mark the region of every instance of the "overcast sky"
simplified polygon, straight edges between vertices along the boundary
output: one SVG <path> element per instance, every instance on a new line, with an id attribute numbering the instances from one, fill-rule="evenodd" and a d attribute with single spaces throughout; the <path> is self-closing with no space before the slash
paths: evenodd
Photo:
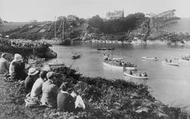
<path id="1" fill-rule="evenodd" d="M 125 16 L 128 14 L 137 12 L 150 13 L 156 13 L 156 14 L 164 11 L 172 9 L 176 9 L 176 15 L 180 17 L 190 17 L 190 0 L 0 0 L 0 17 L 5 20 L 10 21 L 24 21 L 37 20 L 41 21 L 48 20 L 55 20 L 55 16 L 66 16 L 70 14 L 76 15 L 76 16 L 84 18 L 89 18 L 97 14 L 98 14 L 102 17 L 105 17 L 106 12 L 110 11 L 119 10 L 124 10 L 125 12 Z"/>

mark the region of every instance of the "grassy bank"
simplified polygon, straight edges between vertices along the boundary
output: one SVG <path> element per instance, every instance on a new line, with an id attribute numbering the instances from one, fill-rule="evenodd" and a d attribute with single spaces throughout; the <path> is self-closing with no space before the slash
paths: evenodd
<path id="1" fill-rule="evenodd" d="M 75 86 L 79 93 L 85 101 L 87 105 L 87 109 L 78 113 L 57 112 L 56 109 L 52 109 L 40 107 L 32 108 L 26 108 L 25 106 L 24 99 L 26 94 L 22 84 L 18 82 L 7 82 L 3 81 L 1 76 L 0 85 L 1 88 L 0 93 L 0 118 L 7 119 L 32 119 L 36 118 L 43 119 L 41 118 L 56 119 L 88 119 L 180 119 L 184 119 L 188 118 L 187 114 L 185 113 L 179 108 L 168 107 L 154 98 L 148 91 L 148 87 L 141 85 L 137 85 L 133 83 L 128 83 L 120 80 L 114 81 L 109 81 L 105 79 L 101 78 L 97 78 L 83 77 L 74 70 L 72 70 L 67 67 L 61 66 L 63 67 L 53 67 L 52 70 L 58 73 L 57 78 L 57 85 L 59 85 L 64 81 L 68 82 L 69 84 L 67 88 L 69 89 Z M 65 79 L 65 75 L 61 74 L 67 74 Z"/>

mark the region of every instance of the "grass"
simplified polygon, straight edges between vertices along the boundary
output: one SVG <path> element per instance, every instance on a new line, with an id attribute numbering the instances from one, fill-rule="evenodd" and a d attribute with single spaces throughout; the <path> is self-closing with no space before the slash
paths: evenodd
<path id="1" fill-rule="evenodd" d="M 28 23 L 26 22 L 10 22 L 8 23 L 7 23 L 0 25 L 0 33 L 3 32 L 4 32 L 18 28 L 23 26 Z"/>
<path id="2" fill-rule="evenodd" d="M 78 113 L 57 112 L 56 109 L 51 109 L 42 107 L 32 108 L 26 108 L 24 100 L 26 94 L 24 89 L 22 85 L 18 82 L 5 82 L 0 76 L 0 119 L 44 119 L 42 118 L 51 119 L 180 119 L 187 119 L 188 115 L 179 108 L 169 107 L 158 101 L 153 97 L 149 93 L 146 86 L 140 85 L 136 85 L 133 83 L 128 83 L 121 81 L 109 81 L 105 79 L 101 78 L 97 78 L 83 77 L 77 74 L 74 70 L 70 70 L 70 69 L 66 67 L 52 69 L 57 73 L 66 74 L 66 72 L 69 77 L 65 79 L 60 74 L 58 77 L 59 79 L 57 83 L 60 84 L 60 82 L 67 81 L 72 85 L 67 86 L 70 87 L 76 86 L 78 81 L 84 82 L 76 88 L 85 101 L 87 105 L 87 109 Z M 69 69 L 69 74 L 67 73 Z"/>

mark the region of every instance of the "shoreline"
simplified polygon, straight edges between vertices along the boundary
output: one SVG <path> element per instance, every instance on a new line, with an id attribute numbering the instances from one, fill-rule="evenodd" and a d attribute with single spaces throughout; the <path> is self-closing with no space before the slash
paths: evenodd
<path id="1" fill-rule="evenodd" d="M 125 42 L 118 41 L 114 40 L 115 41 L 107 40 L 103 41 L 99 40 L 89 40 L 85 41 L 81 41 L 81 42 L 86 43 L 92 43 L 103 44 L 110 45 L 108 44 L 113 45 L 135 45 L 133 46 L 140 45 L 155 45 L 153 44 L 163 45 L 178 46 L 190 46 L 190 41 L 183 41 L 185 42 L 184 44 L 179 42 L 175 43 L 177 44 L 173 43 L 169 44 L 169 42 L 165 40 L 147 40 L 146 42 L 139 40 L 128 42 L 125 41 Z"/>

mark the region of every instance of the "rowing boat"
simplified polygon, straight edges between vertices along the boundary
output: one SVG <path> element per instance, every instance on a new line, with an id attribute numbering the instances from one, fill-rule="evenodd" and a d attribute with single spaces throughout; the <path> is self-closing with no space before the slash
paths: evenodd
<path id="1" fill-rule="evenodd" d="M 115 48 L 97 48 L 97 50 L 115 50 Z"/>
<path id="2" fill-rule="evenodd" d="M 73 55 L 72 58 L 74 60 L 80 58 L 82 56 L 79 54 L 75 54 L 77 55 Z"/>
<path id="3" fill-rule="evenodd" d="M 141 57 L 142 59 L 147 60 L 153 60 L 157 61 L 159 59 L 156 57 Z"/>

